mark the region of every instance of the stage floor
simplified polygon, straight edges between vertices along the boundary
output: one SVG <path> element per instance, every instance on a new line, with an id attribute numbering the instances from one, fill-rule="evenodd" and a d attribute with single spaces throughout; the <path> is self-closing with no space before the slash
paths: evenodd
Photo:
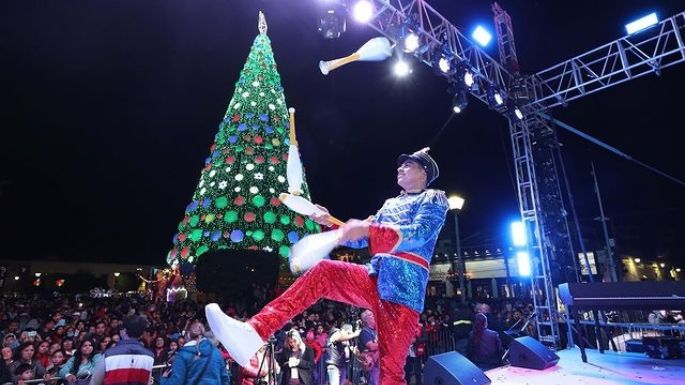
<path id="1" fill-rule="evenodd" d="M 493 369 L 486 372 L 494 385 L 627 385 L 648 384 L 685 385 L 685 359 L 671 360 L 662 360 L 652 359 L 641 353 L 621 353 L 607 352 L 603 355 L 594 350 L 587 349 L 588 364 L 582 362 L 579 349 L 567 350 L 557 352 L 560 358 L 558 365 L 543 371 L 513 367 L 509 366 Z"/>

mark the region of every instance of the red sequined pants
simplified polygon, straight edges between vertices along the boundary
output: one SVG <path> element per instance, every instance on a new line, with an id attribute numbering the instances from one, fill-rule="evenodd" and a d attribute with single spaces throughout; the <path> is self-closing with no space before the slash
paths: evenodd
<path id="1" fill-rule="evenodd" d="M 371 310 L 374 314 L 377 326 L 380 355 L 380 385 L 405 385 L 404 366 L 409 347 L 414 337 L 419 315 L 417 312 L 405 306 L 380 299 L 377 292 L 376 278 L 369 276 L 366 268 L 360 265 L 330 260 L 322 260 L 302 276 L 285 292 L 267 305 L 256 315 L 248 321 L 264 340 L 281 328 L 295 316 L 299 314 L 322 298 L 341 302 Z"/>

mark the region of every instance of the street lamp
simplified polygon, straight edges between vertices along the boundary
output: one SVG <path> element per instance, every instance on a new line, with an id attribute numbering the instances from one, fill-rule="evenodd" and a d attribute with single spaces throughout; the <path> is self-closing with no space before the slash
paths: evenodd
<path id="1" fill-rule="evenodd" d="M 451 195 L 448 199 L 449 208 L 453 211 L 454 215 L 456 245 L 457 254 L 456 259 L 452 261 L 452 268 L 454 272 L 458 274 L 461 303 L 466 303 L 466 298 L 464 278 L 466 271 L 465 263 L 461 251 L 459 231 L 458 220 L 458 213 L 462 208 L 465 202 L 464 198 L 457 195 Z"/>

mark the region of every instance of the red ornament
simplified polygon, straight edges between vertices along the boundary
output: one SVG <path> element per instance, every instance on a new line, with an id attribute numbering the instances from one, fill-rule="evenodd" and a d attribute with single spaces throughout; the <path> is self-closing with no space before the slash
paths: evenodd
<path id="1" fill-rule="evenodd" d="M 288 153 L 284 153 L 282 156 L 283 160 L 286 161 L 288 160 Z"/>
<path id="2" fill-rule="evenodd" d="M 245 198 L 240 195 L 239 195 L 233 201 L 236 206 L 243 206 L 241 205 L 245 204 Z"/>
<path id="3" fill-rule="evenodd" d="M 206 216 L 206 214 L 202 214 L 200 218 L 201 221 L 205 221 L 204 220 Z"/>
<path id="4" fill-rule="evenodd" d="M 178 238 L 179 241 L 182 242 L 186 240 L 186 236 L 185 233 L 179 233 Z"/>
<path id="5" fill-rule="evenodd" d="M 182 222 L 184 225 L 187 224 L 188 220 L 189 220 L 189 216 L 187 215 L 185 215 L 182 221 Z"/>
<path id="6" fill-rule="evenodd" d="M 234 123 L 239 121 L 241 117 L 240 114 L 236 114 L 232 116 L 232 122 L 234 122 Z"/>
<path id="7" fill-rule="evenodd" d="M 243 140 L 247 142 L 251 141 L 251 136 L 247 134 L 243 136 Z"/>
<path id="8" fill-rule="evenodd" d="M 245 154 L 249 155 L 253 155 L 254 153 L 254 148 L 250 147 L 246 147 L 245 150 Z"/>
<path id="9" fill-rule="evenodd" d="M 210 147 L 209 151 L 211 152 L 215 151 L 216 147 L 216 144 L 212 144 Z"/>
<path id="10" fill-rule="evenodd" d="M 255 157 L 255 163 L 260 164 L 264 163 L 265 159 L 262 155 L 259 155 Z"/>
<path id="11" fill-rule="evenodd" d="M 230 238 L 230 231 L 225 231 L 223 235 L 223 237 L 227 239 Z"/>
<path id="12" fill-rule="evenodd" d="M 244 220 L 247 222 L 253 222 L 256 218 L 255 214 L 251 212 L 247 212 L 244 216 Z"/>
<path id="13" fill-rule="evenodd" d="M 188 257 L 189 253 L 189 247 L 184 247 L 181 251 L 181 257 L 184 258 L 184 259 Z"/>
<path id="14" fill-rule="evenodd" d="M 300 216 L 299 215 L 295 217 L 294 221 L 296 226 L 299 227 L 303 227 L 304 225 L 304 219 Z"/>
<path id="15" fill-rule="evenodd" d="M 234 160 L 236 160 L 234 156 L 229 156 L 225 159 L 225 163 L 231 165 L 236 161 Z"/>
<path id="16" fill-rule="evenodd" d="M 255 245 L 251 246 L 250 246 L 246 249 L 251 250 L 256 250 L 254 251 L 258 250 L 258 247 Z"/>
<path id="17" fill-rule="evenodd" d="M 263 142 L 263 138 L 261 136 L 257 136 L 254 138 L 254 142 L 257 144 L 262 144 Z"/>
<path id="18" fill-rule="evenodd" d="M 278 158 L 276 156 L 272 156 L 269 158 L 269 162 L 274 165 L 278 164 L 280 162 Z"/>
<path id="19" fill-rule="evenodd" d="M 275 207 L 276 207 L 280 206 L 281 202 L 277 197 L 272 197 L 270 200 L 270 204 Z"/>

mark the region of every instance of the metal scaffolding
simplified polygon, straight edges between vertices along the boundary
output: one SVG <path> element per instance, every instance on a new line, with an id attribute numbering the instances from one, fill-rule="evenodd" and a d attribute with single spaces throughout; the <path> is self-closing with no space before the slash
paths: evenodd
<path id="1" fill-rule="evenodd" d="M 499 52 L 504 66 L 488 55 L 424 0 L 374 0 L 375 12 L 368 25 L 394 42 L 398 42 L 402 37 L 397 33 L 406 25 L 420 38 L 420 48 L 411 54 L 431 68 L 437 61 L 435 56 L 448 51 L 460 65 L 467 65 L 477 83 L 470 90 L 471 95 L 485 103 L 508 119 L 517 179 L 517 189 L 520 213 L 528 231 L 530 254 L 534 264 L 531 279 L 539 339 L 556 347 L 561 347 L 554 284 L 573 278 L 570 271 L 575 265 L 575 255 L 569 234 L 563 197 L 559 181 L 555 156 L 559 146 L 554 129 L 544 111 L 620 83 L 651 73 L 659 74 L 662 69 L 685 61 L 685 47 L 683 43 L 683 30 L 685 26 L 685 12 L 673 16 L 646 30 L 619 39 L 530 76 L 521 75 L 515 48 L 513 29 L 509 15 L 495 3 L 493 9 L 498 36 Z M 494 106 L 488 100 L 489 89 L 496 89 L 503 97 L 515 103 L 523 112 L 524 118 L 520 120 L 512 116 L 508 105 Z M 449 78 L 455 75 L 442 74 Z"/>

